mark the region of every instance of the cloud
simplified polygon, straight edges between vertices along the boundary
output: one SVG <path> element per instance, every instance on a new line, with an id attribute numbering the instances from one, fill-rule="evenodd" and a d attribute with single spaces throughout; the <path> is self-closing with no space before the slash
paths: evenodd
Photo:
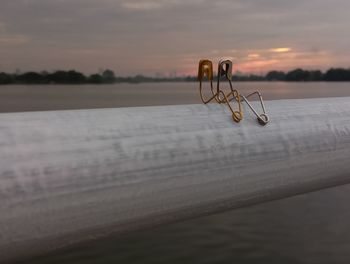
<path id="1" fill-rule="evenodd" d="M 250 53 L 252 54 L 248 54 L 248 58 L 251 59 L 256 59 L 261 57 L 261 55 L 257 53 Z"/>
<path id="2" fill-rule="evenodd" d="M 134 10 L 148 10 L 157 9 L 161 8 L 163 4 L 162 3 L 161 1 L 124 1 L 126 2 L 122 2 L 121 5 L 124 8 Z"/>
<path id="3" fill-rule="evenodd" d="M 286 48 L 276 48 L 270 49 L 271 52 L 280 53 L 290 52 L 292 49 L 290 48 L 284 47 Z"/>
<path id="4" fill-rule="evenodd" d="M 28 43 L 29 39 L 27 36 L 19 34 L 15 34 L 7 33 L 7 29 L 5 23 L 1 22 L 0 23 L 0 46 L 1 48 L 10 47 L 16 46 Z"/>
<path id="5" fill-rule="evenodd" d="M 347 59 L 350 55 L 350 35 L 346 34 L 350 23 L 348 13 L 350 2 L 346 0 L 296 0 L 292 1 L 282 0 L 216 0 L 193 0 L 189 1 L 173 0 L 59 0 L 52 1 L 43 0 L 12 0 L 3 2 L 0 11 L 0 44 L 9 64 L 2 63 L 2 67 L 10 69 L 14 67 L 25 69 L 75 68 L 87 72 L 92 72 L 101 67 L 111 67 L 119 74 L 125 75 L 138 73 L 151 74 L 176 70 L 180 73 L 190 71 L 201 57 L 208 57 L 215 60 L 222 56 L 234 56 L 236 65 L 244 65 L 244 69 L 258 68 L 264 71 L 275 68 L 312 66 L 312 59 L 305 60 L 295 54 L 303 54 L 314 58 L 315 67 L 323 68 L 331 66 L 348 66 Z M 21 51 L 17 48 L 21 42 Z"/>
<path id="6" fill-rule="evenodd" d="M 0 34 L 0 45 L 20 45 L 28 43 L 29 39 L 28 37 L 19 35 L 7 35 L 1 36 Z"/>
<path id="7" fill-rule="evenodd" d="M 5 31 L 5 24 L 1 22 L 0 23 L 0 33 L 6 32 Z"/>

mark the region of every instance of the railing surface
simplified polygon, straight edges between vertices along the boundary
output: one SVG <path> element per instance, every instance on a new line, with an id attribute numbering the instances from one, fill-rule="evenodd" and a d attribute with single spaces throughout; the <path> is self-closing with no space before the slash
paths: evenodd
<path id="1" fill-rule="evenodd" d="M 267 126 L 260 126 L 246 106 L 244 120 L 238 124 L 233 122 L 226 107 L 219 105 L 191 105 L 88 110 L 0 114 L 0 262 L 4 263 L 48 252 L 57 248 L 129 230 L 182 220 L 343 184 L 350 183 L 350 98 L 315 99 L 267 101 L 266 105 L 271 121 Z"/>

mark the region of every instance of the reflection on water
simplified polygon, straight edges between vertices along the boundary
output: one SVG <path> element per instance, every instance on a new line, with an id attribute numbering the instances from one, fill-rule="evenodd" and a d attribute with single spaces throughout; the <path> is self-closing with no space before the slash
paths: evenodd
<path id="1" fill-rule="evenodd" d="M 61 263 L 70 264 L 84 263 L 89 264 L 128 263 L 132 264 L 141 263 L 287 263 L 313 263 L 317 264 L 330 263 L 350 263 L 350 207 L 350 185 L 317 192 L 212 216 L 128 234 L 115 238 L 111 238 L 61 251 L 25 262 L 31 264 Z M 126 84 L 111 86 L 49 86 L 22 86 L 0 87 L 0 112 L 13 111 L 82 108 L 195 103 L 199 102 L 196 83 L 173 83 L 171 84 L 144 84 L 134 85 Z M 259 89 L 266 99 L 338 96 L 350 96 L 350 84 L 346 83 L 238 83 L 237 86 L 244 94 Z"/>

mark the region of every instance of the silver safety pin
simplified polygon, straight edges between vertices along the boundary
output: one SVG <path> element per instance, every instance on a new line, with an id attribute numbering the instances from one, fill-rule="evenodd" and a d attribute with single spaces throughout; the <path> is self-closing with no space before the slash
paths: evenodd
<path id="1" fill-rule="evenodd" d="M 232 61 L 228 58 L 223 58 L 219 60 L 218 69 L 218 77 L 226 76 L 227 79 L 230 80 L 232 79 L 232 68 L 233 70 Z"/>
<path id="2" fill-rule="evenodd" d="M 235 100 L 234 96 L 231 98 L 229 97 L 235 93 L 235 92 L 233 88 L 232 81 L 232 68 L 233 68 L 231 59 L 226 58 L 222 58 L 221 60 L 220 58 L 218 65 L 217 87 L 217 91 L 218 93 L 221 89 L 220 88 L 220 83 L 221 77 L 223 77 L 224 76 L 229 83 L 230 89 L 230 93 L 227 94 L 227 97 L 231 99 L 229 100 L 232 101 L 234 98 Z M 223 98 L 222 100 L 219 96 L 219 103 L 222 103 Z"/>
<path id="3" fill-rule="evenodd" d="M 269 117 L 266 113 L 266 109 L 263 101 L 261 93 L 257 91 L 254 92 L 246 96 L 241 96 L 242 98 L 247 104 L 252 111 L 256 116 L 258 121 L 261 125 L 266 125 L 269 121 Z M 257 94 L 259 98 L 260 102 L 263 112 L 262 114 L 259 114 L 254 108 L 248 100 L 247 98 L 254 95 L 255 94 Z"/>

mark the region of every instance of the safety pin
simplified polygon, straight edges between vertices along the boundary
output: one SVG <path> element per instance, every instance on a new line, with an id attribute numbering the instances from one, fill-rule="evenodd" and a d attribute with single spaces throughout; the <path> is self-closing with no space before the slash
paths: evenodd
<path id="1" fill-rule="evenodd" d="M 226 98 L 229 98 L 229 102 L 236 100 L 239 106 L 239 111 L 234 111 L 239 117 L 242 121 L 243 117 L 243 114 L 241 104 L 241 99 L 238 90 L 234 89 L 233 90 L 232 79 L 232 74 L 233 64 L 231 60 L 227 58 L 223 58 L 219 60 L 218 67 L 218 69 L 217 92 L 222 91 L 220 88 L 220 80 L 222 76 L 226 77 L 226 78 L 229 83 L 230 89 L 230 93 L 226 94 Z M 219 103 L 224 103 L 224 102 L 219 95 L 218 100 L 219 98 Z M 232 94 L 232 98 L 230 98 L 231 96 Z"/>
<path id="2" fill-rule="evenodd" d="M 198 73 L 198 79 L 200 83 L 199 92 L 200 90 L 200 96 L 203 103 L 206 104 L 213 100 L 215 98 L 217 101 L 217 94 L 214 93 L 213 84 L 213 66 L 212 61 L 205 59 L 201 60 L 200 60 L 199 64 Z M 212 94 L 212 96 L 210 99 L 206 100 L 203 94 L 203 87 L 202 82 L 206 75 L 207 78 L 210 82 L 210 86 Z"/>
<path id="3" fill-rule="evenodd" d="M 243 119 L 243 115 L 241 107 L 241 99 L 239 94 L 237 90 L 230 89 L 233 90 L 227 95 L 221 90 L 220 90 L 218 85 L 216 93 L 214 92 L 213 85 L 213 66 L 211 61 L 206 59 L 203 60 L 200 60 L 199 64 L 198 73 L 198 79 L 200 83 L 200 87 L 199 88 L 200 92 L 200 96 L 203 103 L 206 104 L 213 100 L 214 99 L 219 103 L 226 103 L 228 106 L 232 114 L 232 117 L 235 122 L 239 122 Z M 210 98 L 206 100 L 204 97 L 203 92 L 203 87 L 202 82 L 205 77 L 206 75 L 209 81 L 210 81 L 210 85 L 211 91 L 213 96 Z M 239 106 L 239 111 L 235 111 L 230 104 L 230 100 L 227 97 L 232 94 L 234 99 L 238 102 Z M 220 99 L 220 94 L 224 98 Z"/>
<path id="4" fill-rule="evenodd" d="M 217 92 L 219 92 L 220 88 L 220 81 L 222 76 L 226 77 L 226 79 L 229 83 L 230 89 L 230 93 L 227 94 L 227 97 L 230 97 L 230 95 L 233 95 L 234 91 L 233 86 L 231 81 L 232 79 L 232 62 L 230 59 L 222 58 L 221 60 L 220 58 L 218 65 L 217 88 Z M 222 103 L 222 100 L 219 96 L 219 103 Z M 234 97 L 230 100 L 230 101 L 234 99 Z"/>
<path id="5" fill-rule="evenodd" d="M 256 116 L 258 121 L 261 125 L 266 125 L 269 121 L 269 117 L 266 113 L 266 109 L 263 101 L 261 93 L 257 91 L 256 91 L 252 93 L 245 97 L 246 96 L 242 96 L 243 99 Z M 255 94 L 257 94 L 259 98 L 260 102 L 263 112 L 262 114 L 257 113 L 257 112 L 254 108 L 250 103 L 247 98 L 254 95 Z"/>
<path id="6" fill-rule="evenodd" d="M 237 92 L 238 94 L 238 90 L 234 89 L 232 83 L 232 68 L 233 70 L 232 62 L 230 59 L 222 58 L 224 59 L 220 59 L 218 66 L 218 74 L 217 87 L 217 91 L 221 90 L 220 89 L 220 80 L 222 76 L 225 76 L 227 80 L 229 83 L 230 88 L 230 92 L 227 94 L 226 95 L 229 99 L 232 94 L 233 96 L 229 101 L 236 99 L 237 102 L 237 98 L 233 95 Z"/>

